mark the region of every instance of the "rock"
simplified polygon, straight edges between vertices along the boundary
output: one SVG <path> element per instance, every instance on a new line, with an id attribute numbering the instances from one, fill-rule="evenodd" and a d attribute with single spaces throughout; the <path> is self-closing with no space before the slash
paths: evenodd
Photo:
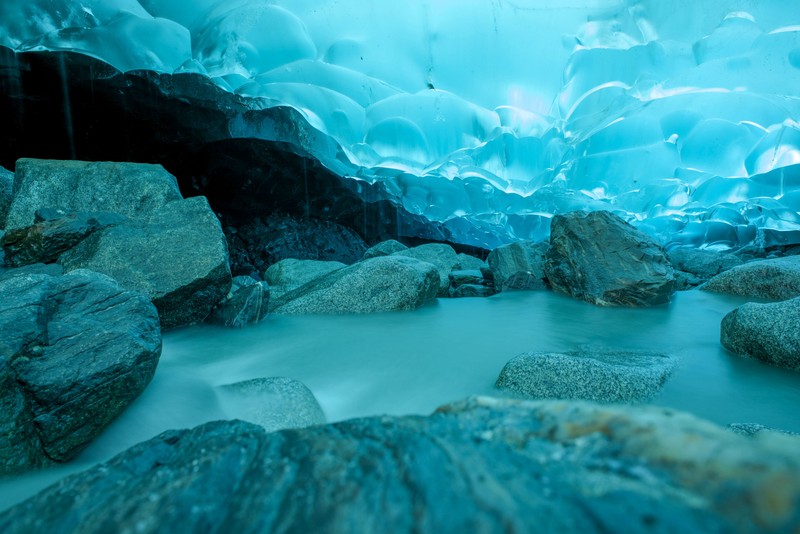
<path id="1" fill-rule="evenodd" d="M 483 275 L 480 270 L 456 270 L 449 272 L 450 288 L 456 288 L 462 285 L 470 284 L 479 285 L 484 285 L 485 280 L 484 280 Z"/>
<path id="2" fill-rule="evenodd" d="M 235 242 L 235 248 L 243 248 L 251 264 L 260 272 L 264 272 L 271 265 L 285 259 L 332 261 L 351 264 L 361 259 L 367 247 L 362 238 L 352 230 L 332 222 L 315 219 L 296 219 L 274 213 L 265 219 L 257 219 L 237 229 Z"/>
<path id="3" fill-rule="evenodd" d="M 720 339 L 724 347 L 733 353 L 757 359 L 773 365 L 800 371 L 800 297 L 785 301 L 764 304 L 748 303 L 735 309 L 726 315 L 721 322 Z"/>
<path id="4" fill-rule="evenodd" d="M 545 273 L 552 289 L 597 305 L 610 306 L 649 306 L 667 303 L 674 292 L 674 278 L 673 269 L 662 249 L 654 240 L 613 214 L 605 211 L 596 211 L 591 213 L 577 212 L 554 216 L 551 225 L 551 247 L 546 256 Z"/>
<path id="5" fill-rule="evenodd" d="M 369 259 L 335 271 L 314 280 L 276 299 L 272 312 L 282 314 L 325 314 L 368 313 L 416 309 L 426 302 L 436 297 L 439 287 L 439 277 L 435 267 L 429 263 L 411 258 L 394 255 Z"/>
<path id="6" fill-rule="evenodd" d="M 408 249 L 407 246 L 395 240 L 391 239 L 389 240 L 383 241 L 371 247 L 366 251 L 361 259 L 369 259 L 375 257 L 387 256 L 397 252 L 403 251 Z"/>
<path id="7" fill-rule="evenodd" d="M 692 274 L 700 278 L 708 279 L 720 273 L 743 264 L 742 260 L 734 254 L 720 252 L 704 249 L 699 249 L 692 247 L 676 247 L 668 250 L 668 256 L 670 261 L 675 269 Z"/>
<path id="8" fill-rule="evenodd" d="M 15 267 L 36 263 L 54 263 L 60 254 L 75 246 L 88 236 L 95 232 L 124 221 L 125 217 L 114 213 L 106 212 L 74 212 L 59 218 L 42 220 L 30 226 L 10 230 L 6 233 L 1 242 L 8 265 Z"/>
<path id="9" fill-rule="evenodd" d="M 117 213 L 132 219 L 144 219 L 169 202 L 182 199 L 175 178 L 159 165 L 128 163 L 19 159 L 16 164 L 14 195 L 6 221 L 6 230 L 29 226 L 34 223 L 35 212 L 42 208 L 58 208 L 70 212 L 92 212 L 103 211 Z"/>
<path id="10" fill-rule="evenodd" d="M 162 328 L 168 328 L 200 322 L 206 318 L 213 307 L 225 297 L 231 288 L 231 276 L 229 268 L 226 242 L 219 223 L 204 197 L 194 197 L 172 202 L 154 210 L 150 216 L 141 220 L 131 220 L 92 234 L 78 245 L 60 256 L 59 262 L 68 271 L 80 268 L 86 268 L 109 275 L 127 289 L 142 291 L 152 300 L 159 312 Z"/>
<path id="11" fill-rule="evenodd" d="M 224 326 L 239 328 L 257 323 L 264 319 L 268 312 L 268 306 L 270 294 L 270 289 L 267 283 L 257 281 L 248 277 L 236 277 L 232 288 L 227 297 L 215 306 L 208 318 L 207 322 Z M 242 283 L 242 279 L 248 279 L 253 282 Z"/>
<path id="12" fill-rule="evenodd" d="M 0 166 L 0 228 L 5 228 L 5 223 L 8 212 L 13 196 L 13 191 L 14 173 L 11 172 Z"/>
<path id="13" fill-rule="evenodd" d="M 675 247 L 668 252 L 668 256 L 675 270 L 676 288 L 680 290 L 692 289 L 720 273 L 744 263 L 739 257 L 733 254 L 719 252 L 691 247 Z"/>
<path id="14" fill-rule="evenodd" d="M 476 257 L 462 253 L 457 254 L 458 262 L 458 267 L 462 270 L 480 270 L 483 268 L 487 267 L 486 262 Z"/>
<path id="15" fill-rule="evenodd" d="M 494 287 L 475 284 L 464 284 L 457 287 L 451 287 L 447 296 L 451 298 L 476 297 L 488 297 L 497 293 Z"/>
<path id="16" fill-rule="evenodd" d="M 784 300 L 800 296 L 800 256 L 788 257 L 754 261 L 731 269 L 716 276 L 703 285 L 699 289 L 712 292 L 744 296 L 754 298 L 777 300 Z"/>
<path id="17" fill-rule="evenodd" d="M 263 276 L 270 285 L 273 300 L 284 294 L 297 288 L 309 282 L 346 266 L 344 263 L 332 261 L 285 259 L 270 266 Z"/>
<path id="18" fill-rule="evenodd" d="M 37 275 L 60 276 L 64 274 L 64 270 L 63 267 L 57 264 L 33 264 L 18 268 L 5 269 L 0 273 L 0 281 L 11 277 L 22 276 Z"/>
<path id="19" fill-rule="evenodd" d="M 674 367 L 674 360 L 667 355 L 643 352 L 614 352 L 582 351 L 564 353 L 538 352 L 524 353 L 510 360 L 501 371 L 496 383 L 497 388 L 530 398 L 578 399 L 602 402 L 638 402 L 650 399 L 658 392 L 670 375 Z"/>
<path id="20" fill-rule="evenodd" d="M 106 463 L 71 476 L 0 514 L 0 530 L 7 534 L 35 532 L 199 532 L 419 532 L 792 532 L 800 523 L 800 460 L 794 439 L 778 435 L 751 440 L 684 413 L 656 407 L 604 406 L 572 401 L 523 402 L 482 397 L 445 406 L 429 417 L 374 417 L 271 433 L 243 421 L 217 421 L 190 430 L 168 431 L 121 454 Z"/>
<path id="21" fill-rule="evenodd" d="M 758 435 L 762 433 L 777 433 L 782 435 L 795 436 L 800 436 L 800 433 L 793 432 L 777 429 L 754 423 L 732 423 L 727 426 L 728 429 L 734 433 L 750 437 Z"/>
<path id="22" fill-rule="evenodd" d="M 93 439 L 142 392 L 153 376 L 161 351 L 161 334 L 156 310 L 143 294 L 125 290 L 109 277 L 81 269 L 62 276 L 30 273 L 34 269 L 26 268 L 7 272 L 0 281 L 0 386 L 0 473 L 7 474 L 71 459 Z"/>
<path id="23" fill-rule="evenodd" d="M 518 273 L 531 274 L 526 279 L 532 278 L 539 282 L 530 284 L 524 289 L 542 289 L 546 287 L 544 280 L 545 276 L 544 271 L 545 254 L 549 248 L 549 244 L 545 242 L 520 241 L 498 247 L 490 252 L 487 261 L 493 275 L 495 287 L 500 291 L 519 288 L 515 287 L 506 287 L 506 281 Z"/>
<path id="24" fill-rule="evenodd" d="M 218 390 L 223 409 L 231 417 L 259 425 L 268 431 L 293 428 L 299 428 L 326 423 L 325 416 L 317 400 L 309 389 L 298 380 L 282 377 L 259 378 L 222 386 Z"/>
<path id="25" fill-rule="evenodd" d="M 437 296 L 446 296 L 450 285 L 449 275 L 451 271 L 458 268 L 459 262 L 456 252 L 450 245 L 438 243 L 430 243 L 392 253 L 392 256 L 400 256 L 412 258 L 429 263 L 435 266 L 439 274 L 440 284 L 439 290 Z"/>
<path id="26" fill-rule="evenodd" d="M 503 286 L 503 291 L 524 290 L 536 290 L 543 288 L 542 278 L 532 273 L 524 272 L 517 272 L 506 279 Z"/>

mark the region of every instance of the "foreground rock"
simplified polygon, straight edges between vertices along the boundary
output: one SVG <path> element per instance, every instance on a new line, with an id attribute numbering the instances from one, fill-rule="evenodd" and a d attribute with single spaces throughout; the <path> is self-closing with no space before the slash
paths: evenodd
<path id="1" fill-rule="evenodd" d="M 436 297 L 440 286 L 439 274 L 433 265 L 411 258 L 399 256 L 386 256 L 369 259 L 330 273 L 276 299 L 272 311 L 281 314 L 335 314 L 384 312 L 416 309 L 426 302 Z"/>
<path id="2" fill-rule="evenodd" d="M 257 323 L 264 319 L 268 313 L 268 306 L 270 295 L 270 288 L 267 284 L 245 276 L 234 277 L 232 287 L 226 298 L 216 305 L 208 317 L 207 322 L 227 327 L 240 328 Z"/>
<path id="3" fill-rule="evenodd" d="M 744 296 L 754 298 L 777 300 L 784 300 L 800 296 L 800 256 L 791 256 L 780 258 L 754 261 L 731 269 L 716 276 L 699 288 L 711 292 Z"/>
<path id="4" fill-rule="evenodd" d="M 7 533 L 83 531 L 190 532 L 421 532 L 792 532 L 800 523 L 800 460 L 794 439 L 778 435 L 751 440 L 683 413 L 652 407 L 608 407 L 578 402 L 530 402 L 477 398 L 443 407 L 430 417 L 374 417 L 303 429 L 267 433 L 260 427 L 242 422 L 213 422 L 191 430 L 170 431 L 130 449 L 105 464 L 70 477 L 0 515 L 0 530 Z"/>
<path id="5" fill-rule="evenodd" d="M 452 271 L 460 268 L 459 259 L 455 251 L 450 245 L 439 243 L 430 243 L 411 248 L 393 253 L 392 256 L 401 256 L 413 258 L 434 265 L 439 273 L 440 286 L 437 296 L 446 296 L 450 287 L 450 280 L 449 276 Z"/>
<path id="6" fill-rule="evenodd" d="M 268 431 L 293 428 L 300 428 L 325 423 L 325 416 L 317 400 L 309 389 L 299 381 L 284 377 L 275 377 L 271 378 L 259 378 L 222 386 L 218 389 L 222 407 L 230 417 L 257 424 Z"/>
<path id="7" fill-rule="evenodd" d="M 577 212 L 554 216 L 551 225 L 551 247 L 546 256 L 545 275 L 553 289 L 594 304 L 608 306 L 648 306 L 668 303 L 675 286 L 673 269 L 662 248 L 651 238 L 613 214 L 601 210 L 589 213 Z"/>
<path id="8" fill-rule="evenodd" d="M 500 389 L 532 399 L 573 399 L 603 402 L 641 402 L 654 397 L 669 377 L 675 365 L 673 358 L 661 354 L 642 352 L 584 352 L 563 353 L 535 352 L 521 354 L 508 362 L 499 375 L 495 386 Z"/>
<path id="9" fill-rule="evenodd" d="M 0 241 L 4 250 L 7 265 L 17 267 L 37 263 L 55 263 L 61 254 L 78 244 L 93 233 L 124 221 L 125 217 L 118 214 L 107 212 L 75 212 L 67 214 L 53 210 L 38 210 L 37 215 L 37 222 L 33 225 L 8 231 Z M 40 217 L 44 212 L 51 217 Z"/>
<path id="10" fill-rule="evenodd" d="M 748 303 L 728 313 L 722 320 L 720 334 L 721 343 L 731 352 L 763 361 L 770 364 L 800 371 L 800 297 L 781 302 L 761 304 L 755 303 Z"/>
<path id="11" fill-rule="evenodd" d="M 43 269 L 29 268 L 6 272 L 0 280 L 0 396 L 0 473 L 6 474 L 73 458 L 141 393 L 153 376 L 161 351 L 161 339 L 157 311 L 143 294 L 124 290 L 110 278 L 93 272 L 78 270 L 63 276 L 32 274 L 38 270 L 57 270 L 57 265 Z"/>
<path id="12" fill-rule="evenodd" d="M 146 219 L 128 221 L 95 233 L 67 252 L 61 255 L 59 261 L 67 270 L 86 268 L 109 275 L 127 289 L 142 291 L 153 301 L 159 311 L 162 327 L 167 328 L 200 322 L 208 316 L 215 304 L 225 298 L 231 287 L 231 275 L 228 262 L 227 245 L 219 223 L 204 197 L 193 197 L 167 204 L 155 210 Z"/>
<path id="13" fill-rule="evenodd" d="M 71 212 L 88 212 L 97 211 L 112 212 L 134 219 L 145 218 L 168 203 L 182 198 L 175 178 L 159 165 L 130 163 L 21 159 L 16 163 L 13 201 L 10 206 L 6 222 L 6 230 L 29 226 L 35 222 L 35 212 L 42 208 L 56 208 Z"/>
<path id="14" fill-rule="evenodd" d="M 492 272 L 495 286 L 498 291 L 505 291 L 519 289 L 542 289 L 546 288 L 544 271 L 545 261 L 545 255 L 549 248 L 549 244 L 545 242 L 536 243 L 528 241 L 521 241 L 497 247 L 488 255 L 487 262 Z"/>

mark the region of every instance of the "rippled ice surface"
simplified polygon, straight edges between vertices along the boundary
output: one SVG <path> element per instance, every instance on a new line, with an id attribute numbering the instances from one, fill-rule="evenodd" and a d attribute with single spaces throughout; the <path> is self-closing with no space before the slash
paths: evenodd
<path id="1" fill-rule="evenodd" d="M 225 417 L 214 387 L 255 377 L 288 376 L 304 382 L 316 395 L 330 421 L 379 414 L 428 414 L 441 404 L 475 394 L 492 394 L 494 381 L 506 361 L 525 350 L 568 350 L 582 347 L 661 350 L 678 355 L 681 364 L 653 403 L 685 410 L 724 425 L 733 422 L 753 422 L 800 432 L 800 374 L 728 354 L 719 343 L 719 323 L 724 315 L 744 300 L 695 291 L 679 293 L 670 306 L 648 309 L 599 308 L 548 292 L 509 292 L 486 299 L 442 299 L 415 312 L 354 316 L 306 317 L 270 316 L 263 324 L 240 331 L 197 326 L 165 335 L 163 356 L 154 381 L 136 403 L 71 465 L 0 482 L 0 509 L 17 502 L 68 473 L 80 470 L 166 429 L 187 427 Z"/>

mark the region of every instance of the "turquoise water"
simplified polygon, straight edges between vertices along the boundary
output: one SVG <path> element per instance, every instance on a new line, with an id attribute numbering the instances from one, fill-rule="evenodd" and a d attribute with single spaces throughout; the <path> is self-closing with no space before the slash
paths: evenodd
<path id="1" fill-rule="evenodd" d="M 156 376 L 146 391 L 111 427 L 70 465 L 0 481 L 0 508 L 8 507 L 71 472 L 84 469 L 166 429 L 190 427 L 210 420 L 228 417 L 217 397 L 216 386 L 256 377 L 285 376 L 300 380 L 313 391 L 330 421 L 379 414 L 427 414 L 442 404 L 474 394 L 492 394 L 494 381 L 505 363 L 521 352 L 536 350 L 571 350 L 583 347 L 599 349 L 643 349 L 669 352 L 680 358 L 676 371 L 652 403 L 684 410 L 719 423 L 752 422 L 800 432 L 800 374 L 729 354 L 719 345 L 719 325 L 723 316 L 745 300 L 695 291 L 678 293 L 670 306 L 646 309 L 600 308 L 549 292 L 508 292 L 486 299 L 441 299 L 416 311 L 358 316 L 329 316 L 307 317 L 271 316 L 257 326 L 237 331 L 205 326 L 182 329 L 165 335 L 163 354 Z"/>

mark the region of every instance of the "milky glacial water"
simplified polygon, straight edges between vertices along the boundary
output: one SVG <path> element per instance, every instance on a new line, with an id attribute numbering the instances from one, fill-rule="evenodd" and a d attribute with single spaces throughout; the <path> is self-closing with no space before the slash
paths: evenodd
<path id="1" fill-rule="evenodd" d="M 645 309 L 598 308 L 548 291 L 503 293 L 490 298 L 441 299 L 416 311 L 357 316 L 269 317 L 259 325 L 237 331 L 202 325 L 165 334 L 163 354 L 154 381 L 136 402 L 70 465 L 0 480 L 0 509 L 14 504 L 69 473 L 82 470 L 166 429 L 191 427 L 207 421 L 236 416 L 223 410 L 215 387 L 257 377 L 285 376 L 300 380 L 313 391 L 330 421 L 380 414 L 427 414 L 442 404 L 476 394 L 496 394 L 493 384 L 504 363 L 521 352 L 536 350 L 566 351 L 586 347 L 597 349 L 643 349 L 669 352 L 680 358 L 676 371 L 652 403 L 684 410 L 724 425 L 735 422 L 752 422 L 800 432 L 800 374 L 730 354 L 719 345 L 719 325 L 723 316 L 745 300 L 695 291 L 679 293 L 669 306 Z"/>

